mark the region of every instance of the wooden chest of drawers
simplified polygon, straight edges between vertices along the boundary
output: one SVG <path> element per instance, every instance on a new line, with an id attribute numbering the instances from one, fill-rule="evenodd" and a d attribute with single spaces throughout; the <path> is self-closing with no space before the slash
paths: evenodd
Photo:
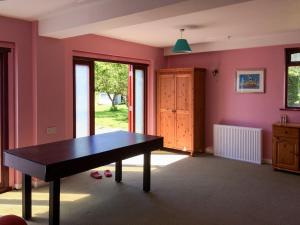
<path id="1" fill-rule="evenodd" d="M 273 148 L 272 163 L 274 168 L 279 169 L 295 172 L 300 172 L 299 159 L 299 150 L 300 124 L 288 123 L 284 125 L 279 123 L 277 124 L 273 124 Z"/>

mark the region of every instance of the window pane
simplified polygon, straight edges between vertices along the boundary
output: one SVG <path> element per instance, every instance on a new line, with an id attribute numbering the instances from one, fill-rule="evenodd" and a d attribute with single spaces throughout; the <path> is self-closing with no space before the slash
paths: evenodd
<path id="1" fill-rule="evenodd" d="M 291 54 L 291 62 L 300 62 L 300 53 L 293 53 L 295 54 Z"/>
<path id="2" fill-rule="evenodd" d="M 135 132 L 138 133 L 144 133 L 144 71 L 142 70 L 137 69 L 136 71 L 135 69 Z"/>
<path id="3" fill-rule="evenodd" d="M 287 86 L 288 107 L 300 107 L 300 66 L 291 66 L 289 67 L 288 68 L 288 81 Z"/>
<path id="4" fill-rule="evenodd" d="M 76 137 L 82 137 L 90 135 L 89 118 L 89 66 L 83 65 L 76 65 L 75 68 L 76 90 Z"/>

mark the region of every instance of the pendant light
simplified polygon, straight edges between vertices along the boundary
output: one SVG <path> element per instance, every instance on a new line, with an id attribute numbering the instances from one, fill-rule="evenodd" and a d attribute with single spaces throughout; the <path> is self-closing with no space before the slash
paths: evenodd
<path id="1" fill-rule="evenodd" d="M 172 50 L 175 53 L 188 53 L 192 52 L 192 51 L 187 41 L 187 40 L 182 38 L 184 30 L 185 29 L 180 29 L 181 34 L 181 38 L 177 40 Z"/>

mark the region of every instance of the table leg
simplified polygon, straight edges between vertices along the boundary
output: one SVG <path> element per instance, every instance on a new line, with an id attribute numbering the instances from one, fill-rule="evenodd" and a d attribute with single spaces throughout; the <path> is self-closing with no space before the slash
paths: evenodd
<path id="1" fill-rule="evenodd" d="M 60 219 L 60 179 L 58 179 L 51 182 L 50 181 L 49 196 L 50 194 L 49 203 L 49 225 L 59 225 Z"/>
<path id="2" fill-rule="evenodd" d="M 143 180 L 143 189 L 145 192 L 149 192 L 150 190 L 151 171 L 151 153 L 150 151 L 144 154 L 144 163 Z"/>
<path id="3" fill-rule="evenodd" d="M 122 181 L 122 161 L 120 160 L 121 161 L 117 161 L 115 165 L 115 181 L 119 183 L 120 182 Z"/>
<path id="4" fill-rule="evenodd" d="M 31 176 L 27 175 L 28 174 L 23 174 L 23 179 L 22 196 L 22 215 L 25 220 L 27 220 L 31 219 L 32 215 L 32 189 Z"/>

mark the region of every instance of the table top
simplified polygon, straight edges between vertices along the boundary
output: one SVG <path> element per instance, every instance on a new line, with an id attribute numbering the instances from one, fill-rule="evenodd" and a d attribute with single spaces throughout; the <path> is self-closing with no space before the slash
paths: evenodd
<path id="1" fill-rule="evenodd" d="M 4 155 L 4 165 L 15 168 L 30 175 L 30 173 L 35 176 L 42 179 L 47 180 L 48 173 L 54 174 L 56 172 L 62 173 L 62 176 L 70 175 L 113 162 L 120 159 L 124 159 L 133 156 L 162 147 L 163 143 L 163 138 L 161 137 L 134 133 L 122 131 L 108 133 L 95 135 L 67 140 L 46 144 L 9 150 L 5 150 Z M 64 172 L 59 170 L 67 170 Z"/>
<path id="2" fill-rule="evenodd" d="M 103 153 L 121 148 L 128 146 L 161 138 L 161 137 L 140 134 L 122 131 L 117 131 L 108 133 L 95 135 L 67 140 L 45 144 L 21 148 L 16 149 L 6 150 L 7 153 L 41 164 L 46 165 L 52 164 L 57 162 L 70 160 L 96 154 Z"/>

